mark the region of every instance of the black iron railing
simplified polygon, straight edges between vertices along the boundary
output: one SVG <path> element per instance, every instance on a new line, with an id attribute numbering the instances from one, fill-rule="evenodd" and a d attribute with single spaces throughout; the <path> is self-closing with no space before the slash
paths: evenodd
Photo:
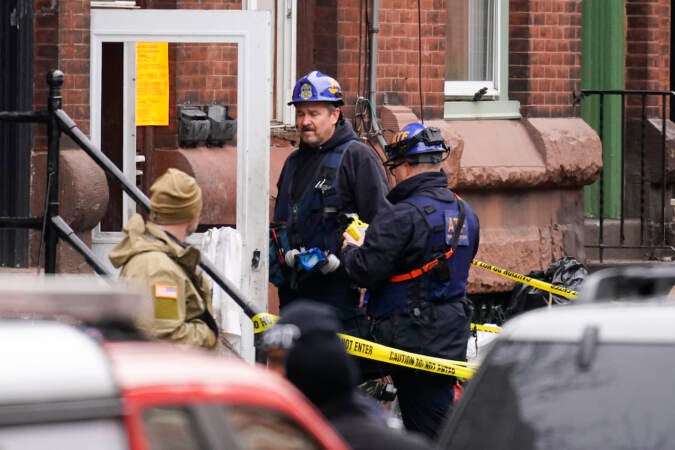
<path id="1" fill-rule="evenodd" d="M 667 260 L 675 255 L 675 243 L 673 239 L 673 214 L 670 201 L 674 196 L 672 174 L 675 163 L 672 151 L 669 147 L 668 134 L 675 130 L 667 117 L 668 105 L 675 95 L 675 91 L 643 90 L 597 90 L 587 89 L 573 95 L 575 104 L 588 97 L 597 96 L 596 117 L 585 117 L 596 129 L 603 143 L 603 161 L 607 163 L 606 139 L 608 128 L 620 126 L 618 143 L 621 161 L 619 175 L 618 212 L 609 212 L 606 203 L 607 196 L 605 179 L 608 175 L 604 166 L 598 181 L 597 205 L 587 205 L 586 223 L 597 227 L 595 233 L 587 233 L 585 247 L 594 251 L 600 263 L 611 250 L 610 259 L 626 259 Z M 607 120 L 608 99 L 620 97 L 620 120 Z M 595 211 L 589 214 L 589 207 Z"/>

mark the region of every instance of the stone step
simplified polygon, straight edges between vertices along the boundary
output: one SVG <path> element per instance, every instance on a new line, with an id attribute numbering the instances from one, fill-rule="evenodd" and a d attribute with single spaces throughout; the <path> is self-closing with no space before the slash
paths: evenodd
<path id="1" fill-rule="evenodd" d="M 659 266 L 672 265 L 673 261 L 652 261 L 640 259 L 605 259 L 601 262 L 597 260 L 586 259 L 584 266 L 591 272 L 606 268 L 630 266 L 637 266 L 644 267 Z"/>

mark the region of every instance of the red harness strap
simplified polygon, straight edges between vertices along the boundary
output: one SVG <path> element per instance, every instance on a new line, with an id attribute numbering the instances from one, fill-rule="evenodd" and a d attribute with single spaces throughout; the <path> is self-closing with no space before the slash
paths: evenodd
<path id="1" fill-rule="evenodd" d="M 431 270 L 439 264 L 442 260 L 446 260 L 450 258 L 454 253 L 454 249 L 451 249 L 439 257 L 432 260 L 425 264 L 421 267 L 410 271 L 406 273 L 393 276 L 388 280 L 391 282 L 401 282 L 411 280 L 423 275 Z"/>
<path id="2" fill-rule="evenodd" d="M 451 248 L 446 252 L 423 265 L 422 267 L 414 269 L 406 273 L 392 276 L 388 281 L 393 283 L 411 280 L 421 276 L 436 267 L 441 261 L 448 260 L 454 253 L 464 220 L 464 208 L 461 197 L 455 193 L 454 194 L 458 202 L 460 213 L 460 218 L 457 225 L 457 229 L 454 230 L 453 235 L 453 242 Z"/>

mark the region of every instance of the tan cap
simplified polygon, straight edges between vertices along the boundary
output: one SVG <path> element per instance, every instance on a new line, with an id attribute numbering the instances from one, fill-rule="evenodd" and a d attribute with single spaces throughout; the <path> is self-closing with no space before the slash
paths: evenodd
<path id="1" fill-rule="evenodd" d="M 202 208 L 202 192 L 195 179 L 187 174 L 175 168 L 170 168 L 156 180 L 150 188 L 151 197 L 150 202 L 150 221 L 160 225 L 166 225 L 187 223 L 200 215 Z"/>

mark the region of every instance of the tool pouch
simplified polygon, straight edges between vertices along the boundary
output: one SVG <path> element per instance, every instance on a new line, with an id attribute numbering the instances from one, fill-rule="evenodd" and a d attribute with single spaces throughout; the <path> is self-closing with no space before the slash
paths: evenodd
<path id="1" fill-rule="evenodd" d="M 282 287 L 288 285 L 290 268 L 286 265 L 285 258 L 285 254 L 290 248 L 286 225 L 284 223 L 270 224 L 269 237 L 269 281 L 277 287 Z"/>

